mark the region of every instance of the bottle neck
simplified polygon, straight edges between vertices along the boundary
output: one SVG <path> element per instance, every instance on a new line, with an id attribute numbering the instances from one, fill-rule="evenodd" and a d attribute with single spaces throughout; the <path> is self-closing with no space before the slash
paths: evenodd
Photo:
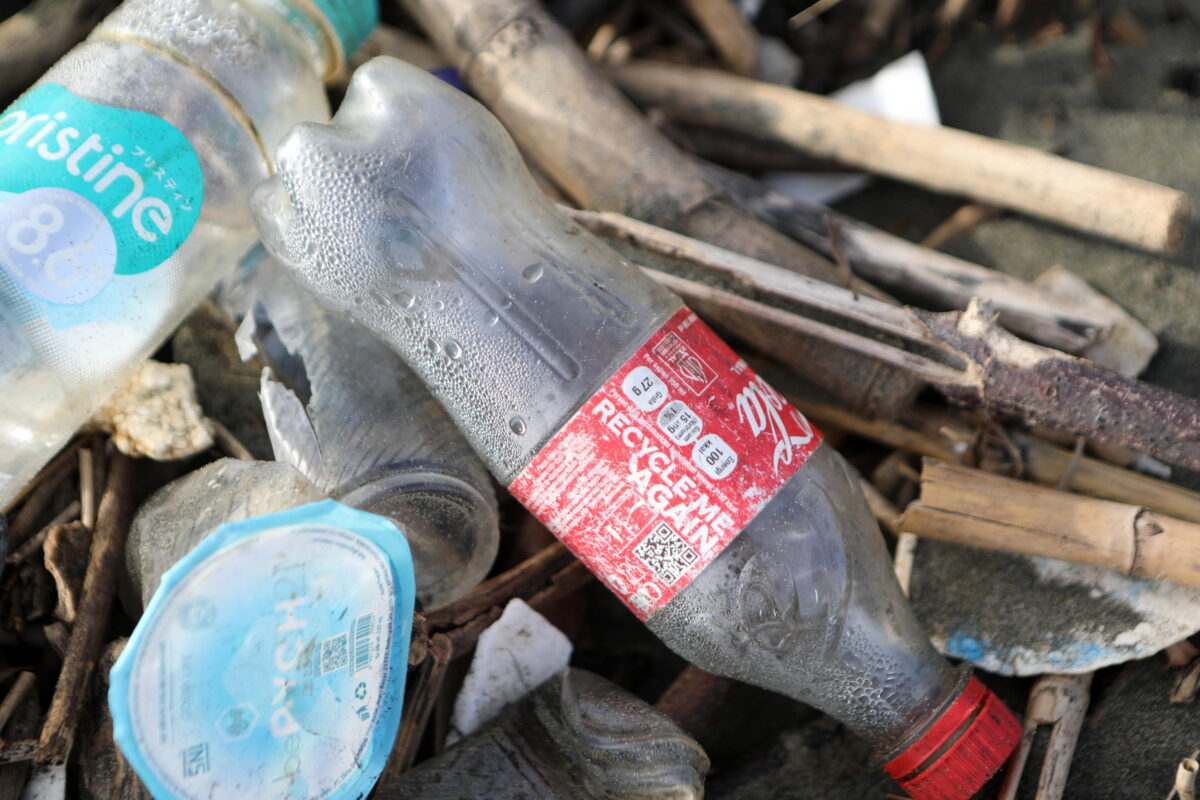
<path id="1" fill-rule="evenodd" d="M 298 44 L 309 57 L 316 73 L 328 84 L 344 67 L 348 56 L 344 51 L 337 31 L 312 0 L 249 0 L 252 4 L 268 10 L 285 21 L 290 29 L 295 32 Z"/>

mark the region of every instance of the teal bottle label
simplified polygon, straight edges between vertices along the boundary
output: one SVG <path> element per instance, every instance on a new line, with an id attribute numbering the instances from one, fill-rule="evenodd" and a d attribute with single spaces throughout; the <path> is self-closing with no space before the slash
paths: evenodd
<path id="1" fill-rule="evenodd" d="M 0 269 L 55 321 L 53 307 L 78 306 L 100 297 L 116 276 L 141 274 L 153 269 L 170 257 L 187 238 L 199 218 L 203 197 L 203 175 L 199 159 L 186 137 L 170 123 L 151 114 L 103 105 L 80 97 L 58 84 L 44 83 L 24 94 L 0 118 Z"/>
<path id="2" fill-rule="evenodd" d="M 109 700 L 116 742 L 155 798 L 190 800 L 229 798 L 355 800 L 366 797 L 383 769 L 394 742 L 401 715 L 415 593 L 412 559 L 404 536 L 388 519 L 326 501 L 223 525 L 167 572 L 111 673 Z"/>

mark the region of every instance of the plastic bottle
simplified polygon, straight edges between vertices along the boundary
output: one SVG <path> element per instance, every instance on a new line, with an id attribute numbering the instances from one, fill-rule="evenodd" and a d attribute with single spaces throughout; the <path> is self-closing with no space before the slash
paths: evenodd
<path id="1" fill-rule="evenodd" d="M 480 731 L 412 769 L 377 791 L 379 800 L 455 800 L 468 797 L 508 800 L 700 800 L 709 763 L 703 748 L 663 714 L 617 686 L 589 672 L 568 667 L 518 702 L 513 704 Z"/>
<path id="2" fill-rule="evenodd" d="M 967 797 L 981 786 L 1014 747 L 1021 731 L 1011 712 L 973 676 L 953 668 L 932 649 L 899 589 L 879 530 L 845 464 L 810 425 L 668 292 L 557 213 L 534 184 L 508 134 L 478 103 L 403 62 L 378 58 L 359 69 L 332 124 L 298 126 L 277 150 L 279 172 L 254 194 L 255 215 L 266 246 L 330 307 L 352 316 L 393 346 L 433 390 L 502 483 L 541 519 L 673 650 L 704 669 L 777 691 L 828 711 L 870 742 L 887 768 L 913 798 Z"/>
<path id="3" fill-rule="evenodd" d="M 259 245 L 243 260 L 240 275 L 249 312 L 238 333 L 240 349 L 255 349 L 265 365 L 260 395 L 276 459 L 293 465 L 324 493 L 347 504 L 394 520 L 404 531 L 417 566 L 418 604 L 427 610 L 462 597 L 485 577 L 496 557 L 499 536 L 495 496 L 489 474 L 446 413 L 402 359 L 365 329 L 318 306 Z"/>
<path id="4" fill-rule="evenodd" d="M 414 598 L 413 569 L 403 535 L 389 520 L 327 500 L 211 527 L 193 526 L 202 539 L 166 572 L 112 671 L 108 697 L 115 741 L 155 797 L 194 800 L 217 797 L 325 798 L 344 800 L 365 797 L 381 773 L 397 733 L 403 702 Z M 245 512 L 242 502 L 216 475 L 212 494 Z M 281 464 L 241 462 L 241 476 L 264 477 L 263 468 L 291 469 Z M 157 561 L 142 562 L 143 591 L 159 581 Z"/>
<path id="5" fill-rule="evenodd" d="M 249 189 L 271 173 L 274 144 L 294 122 L 329 118 L 322 82 L 336 74 L 375 21 L 377 0 L 127 0 L 0 116 L 0 505 L 10 499 L 128 375 L 253 242 L 254 232 L 248 206 Z"/>

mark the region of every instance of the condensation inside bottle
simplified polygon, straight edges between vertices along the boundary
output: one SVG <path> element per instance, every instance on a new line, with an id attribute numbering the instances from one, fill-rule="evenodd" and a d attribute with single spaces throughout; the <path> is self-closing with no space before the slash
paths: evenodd
<path id="1" fill-rule="evenodd" d="M 256 192 L 255 211 L 265 243 L 313 291 L 390 343 L 427 382 L 498 477 L 507 484 L 571 415 L 680 305 L 678 299 L 558 214 L 533 183 L 507 133 L 480 105 L 412 66 L 381 57 L 360 68 L 332 125 L 301 125 L 281 144 L 278 175 Z M 962 678 L 932 649 L 898 588 L 878 528 L 840 456 L 824 443 L 724 552 L 648 623 L 667 645 L 704 669 L 756 683 L 828 711 L 864 735 L 884 756 L 910 736 L 958 687 Z M 462 350 L 451 356 L 449 340 Z"/>

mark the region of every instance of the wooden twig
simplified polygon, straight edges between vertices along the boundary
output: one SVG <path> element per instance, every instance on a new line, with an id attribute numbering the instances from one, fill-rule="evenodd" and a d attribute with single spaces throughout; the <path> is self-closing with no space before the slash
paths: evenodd
<path id="1" fill-rule="evenodd" d="M 452 644 L 443 634 L 434 634 L 430 642 L 428 656 L 419 669 L 413 686 L 406 703 L 405 710 L 388 763 L 380 776 L 379 784 L 384 785 L 409 768 L 414 761 L 449 664 L 452 658 Z"/>
<path id="2" fill-rule="evenodd" d="M 35 0 L 19 12 L 0 23 L 0 105 L 5 105 L 44 72 L 69 49 L 84 38 L 90 30 L 116 3 L 108 0 Z"/>
<path id="3" fill-rule="evenodd" d="M 789 27 L 796 28 L 800 27 L 824 13 L 838 4 L 842 0 L 817 0 L 790 18 L 788 22 Z"/>
<path id="4" fill-rule="evenodd" d="M 227 456 L 241 460 L 255 460 L 253 455 L 245 445 L 221 422 L 211 417 L 205 417 L 206 423 L 212 434 L 215 443 Z"/>
<path id="5" fill-rule="evenodd" d="M 9 524 L 9 546 L 14 547 L 19 545 L 28 534 L 53 497 L 58 488 L 76 471 L 78 464 L 76 452 L 83 443 L 83 438 L 77 438 L 60 453 L 4 508 L 2 513 L 9 514 L 20 500 L 25 500 L 24 504 Z"/>
<path id="6" fill-rule="evenodd" d="M 1023 734 L 1016 751 L 1010 759 L 998 800 L 1015 800 L 1023 771 L 1033 746 L 1037 728 L 1049 725 L 1050 733 L 1039 776 L 1035 800 L 1060 800 L 1065 790 L 1070 765 L 1089 704 L 1089 690 L 1093 676 L 1091 672 L 1079 675 L 1046 675 L 1038 678 L 1031 691 L 1026 709 Z"/>
<path id="7" fill-rule="evenodd" d="M 1191 209 L 1189 197 L 1178 190 L 1072 161 L 1033 148 L 944 127 L 922 127 L 894 121 L 819 96 L 711 70 L 643 60 L 614 67 L 611 72 L 621 87 L 642 105 L 663 107 L 672 117 L 690 123 L 741 130 L 785 142 L 808 153 L 941 192 L 962 195 L 984 203 L 1016 210 L 1079 230 L 1155 252 L 1176 253 L 1182 246 Z"/>
<path id="8" fill-rule="evenodd" d="M 709 38 L 725 66 L 736 74 L 754 76 L 756 68 L 758 53 L 758 34 L 733 0 L 684 0 L 683 4 L 699 26 Z"/>
<path id="9" fill-rule="evenodd" d="M 921 245 L 933 249 L 938 249 L 966 234 L 973 229 L 983 223 L 998 216 L 1001 212 L 998 208 L 986 204 L 970 203 L 959 208 L 949 217 L 941 223 L 922 240 Z"/>
<path id="10" fill-rule="evenodd" d="M 0 730 L 6 726 L 20 705 L 36 685 L 36 677 L 33 672 L 23 671 L 18 676 L 0 704 Z"/>
<path id="11" fill-rule="evenodd" d="M 991 549 L 1066 560 L 1107 568 L 1127 575 L 1166 580 L 1186 586 L 1200 587 L 1200 525 L 1158 514 L 1141 507 L 1084 497 L 1041 487 L 965 467 L 927 460 L 923 466 L 920 499 L 905 510 L 899 529 L 919 535 Z"/>
<path id="12" fill-rule="evenodd" d="M 79 511 L 82 524 L 89 529 L 93 529 L 95 525 L 97 494 L 94 451 L 89 447 L 82 447 L 79 451 L 79 484 L 80 490 Z"/>
<path id="13" fill-rule="evenodd" d="M 101 500 L 77 617 L 53 697 L 39 738 L 37 761 L 54 764 L 64 762 L 71 749 L 81 706 L 86 697 L 93 669 L 104 643 L 110 609 L 123 561 L 124 544 L 133 512 L 133 460 L 119 453 L 111 461 L 106 486 Z"/>
<path id="14" fill-rule="evenodd" d="M 494 606 L 503 604 L 513 597 L 527 598 L 535 589 L 541 586 L 556 572 L 575 558 L 562 543 L 554 542 L 535 555 L 507 571 L 486 580 L 461 599 L 426 613 L 425 620 L 430 629 L 444 629 L 463 625 Z"/>
<path id="15" fill-rule="evenodd" d="M 924 301 L 930 308 L 965 308 L 974 297 L 986 300 L 1000 313 L 999 324 L 1024 338 L 1071 353 L 1080 353 L 1107 334 L 1113 323 L 1111 315 L 1055 296 L 1040 288 L 1006 274 L 902 239 L 825 207 L 795 198 L 753 179 L 724 170 L 710 169 L 709 174 L 721 183 L 732 196 L 758 218 L 831 258 L 833 250 L 823 219 L 827 218 L 836 225 L 844 252 L 856 274 L 888 290 Z"/>
<path id="16" fill-rule="evenodd" d="M 915 551 L 918 541 L 918 537 L 908 532 L 900 532 L 897 537 L 897 542 L 893 562 L 893 568 L 904 596 L 908 596 L 910 588 L 912 573 L 915 561 Z"/>
<path id="17" fill-rule="evenodd" d="M 73 501 L 36 534 L 27 540 L 17 549 L 9 553 L 5 560 L 9 564 L 18 564 L 26 560 L 40 550 L 49 534 L 54 528 L 71 522 L 80 513 L 80 505 L 78 501 Z"/>

